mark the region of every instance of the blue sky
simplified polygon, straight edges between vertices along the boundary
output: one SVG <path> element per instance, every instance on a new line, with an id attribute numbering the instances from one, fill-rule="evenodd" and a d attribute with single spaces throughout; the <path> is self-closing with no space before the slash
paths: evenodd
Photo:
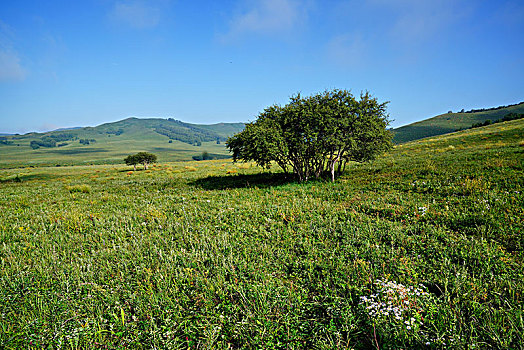
<path id="1" fill-rule="evenodd" d="M 333 88 L 348 89 L 357 95 L 367 89 L 381 101 L 390 101 L 388 111 L 395 127 L 452 110 L 491 107 L 524 101 L 524 1 L 410 0 L 361 0 L 357 1 L 313 0 L 227 0 L 223 1 L 141 0 L 44 1 L 4 0 L 0 4 L 0 132 L 21 133 L 76 126 L 91 126 L 132 116 L 172 118 L 195 123 L 233 122 L 254 120 L 259 112 L 271 104 L 285 104 L 295 93 L 310 94 Z"/>

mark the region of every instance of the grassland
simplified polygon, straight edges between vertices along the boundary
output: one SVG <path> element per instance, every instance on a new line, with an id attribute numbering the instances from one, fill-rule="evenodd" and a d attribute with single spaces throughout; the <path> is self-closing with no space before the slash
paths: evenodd
<path id="1" fill-rule="evenodd" d="M 203 142 L 199 145 L 183 142 L 155 132 L 160 125 L 177 125 L 172 121 L 164 119 L 147 119 L 129 118 L 118 122 L 103 124 L 96 127 L 91 127 L 43 133 L 31 133 L 23 135 L 16 135 L 4 136 L 8 144 L 0 144 L 0 168 L 13 168 L 27 166 L 56 166 L 124 163 L 123 160 L 127 155 L 143 151 L 151 152 L 159 156 L 159 161 L 166 162 L 192 160 L 192 157 L 207 152 L 213 156 L 229 156 L 224 141 L 227 137 L 243 129 L 243 123 L 223 123 L 208 125 L 185 124 L 189 126 L 206 130 L 223 140 L 218 145 L 216 140 Z M 33 150 L 30 145 L 33 141 L 62 134 L 75 134 L 75 139 L 62 142 L 63 146 L 59 147 L 41 147 Z M 95 140 L 88 145 L 79 143 L 80 139 Z M 190 134 L 193 130 L 186 130 Z"/>
<path id="2" fill-rule="evenodd" d="M 473 112 L 467 112 L 449 113 L 443 114 L 417 122 L 394 129 L 394 142 L 398 144 L 420 139 L 427 137 L 431 137 L 453 132 L 457 130 L 466 129 L 475 124 L 482 123 L 488 120 L 492 122 L 499 120 L 509 114 L 524 114 L 524 101 L 522 103 L 505 107 L 496 108 Z"/>
<path id="3" fill-rule="evenodd" d="M 112 349 L 139 348 L 257 348 L 452 349 L 523 349 L 524 266 L 523 262 L 524 172 L 524 120 L 518 120 L 400 145 L 373 164 L 353 165 L 337 182 L 296 183 L 253 166 L 222 161 L 159 163 L 149 171 L 130 172 L 128 167 L 113 165 L 11 169 L 0 171 L 0 348 L 89 348 Z"/>

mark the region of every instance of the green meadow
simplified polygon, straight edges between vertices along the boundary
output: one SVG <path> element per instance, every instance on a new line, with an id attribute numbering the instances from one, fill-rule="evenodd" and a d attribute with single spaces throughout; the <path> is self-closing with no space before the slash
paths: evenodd
<path id="1" fill-rule="evenodd" d="M 372 163 L 352 164 L 336 182 L 318 181 L 299 183 L 285 177 L 276 169 L 265 171 L 253 165 L 222 160 L 194 162 L 176 162 L 163 159 L 146 171 L 119 164 L 65 166 L 35 167 L 0 169 L 0 349 L 228 349 L 233 348 L 274 349 L 520 349 L 524 348 L 524 237 L 524 120 L 520 119 L 399 145 Z"/>

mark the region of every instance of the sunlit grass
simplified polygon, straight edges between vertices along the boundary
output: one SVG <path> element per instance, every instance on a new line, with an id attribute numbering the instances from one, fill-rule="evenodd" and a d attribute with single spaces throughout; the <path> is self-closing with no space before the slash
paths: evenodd
<path id="1" fill-rule="evenodd" d="M 354 165 L 335 183 L 319 181 L 300 184 L 247 164 L 234 164 L 225 160 L 159 164 L 148 172 L 121 165 L 36 168 L 0 170 L 0 348 L 372 348 L 522 348 L 524 329 L 522 322 L 524 286 L 522 219 L 524 215 L 522 121 L 516 121 L 402 145 L 372 164 Z M 384 301 L 385 308 L 368 306 Z"/>

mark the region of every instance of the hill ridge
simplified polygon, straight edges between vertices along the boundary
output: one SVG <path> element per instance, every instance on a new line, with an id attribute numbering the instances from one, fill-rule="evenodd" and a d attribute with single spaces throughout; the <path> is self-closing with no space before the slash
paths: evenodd
<path id="1" fill-rule="evenodd" d="M 4 135 L 0 141 L 0 168 L 21 166 L 25 164 L 41 166 L 56 165 L 68 165 L 114 163 L 121 163 L 123 158 L 127 155 L 141 151 L 145 151 L 159 154 L 159 161 L 195 160 L 205 152 L 212 158 L 222 158 L 230 156 L 224 144 L 228 137 L 242 130 L 245 124 L 241 123 L 194 124 L 168 118 L 144 118 L 130 117 L 118 121 L 105 123 L 95 126 L 82 127 L 77 129 L 57 130 L 38 133 L 34 132 L 21 135 Z"/>
<path id="2" fill-rule="evenodd" d="M 450 112 L 442 114 L 393 129 L 395 144 L 403 143 L 427 137 L 435 136 L 453 132 L 471 127 L 488 121 L 492 122 L 500 120 L 509 115 L 514 114 L 519 115 L 524 114 L 524 102 L 509 105 L 479 109 L 473 109 L 468 111 Z"/>

